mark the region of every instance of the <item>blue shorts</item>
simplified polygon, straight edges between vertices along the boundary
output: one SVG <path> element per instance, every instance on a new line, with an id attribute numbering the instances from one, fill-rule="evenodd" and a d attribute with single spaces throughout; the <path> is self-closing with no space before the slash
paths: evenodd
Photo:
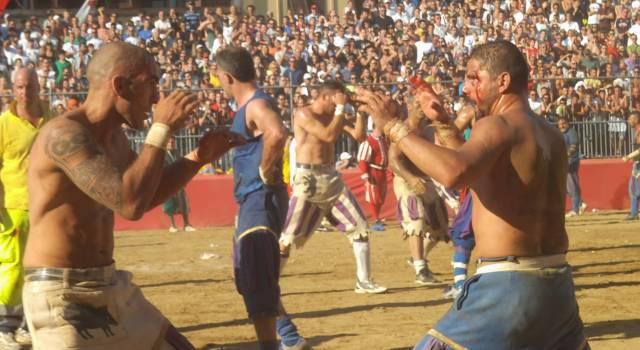
<path id="1" fill-rule="evenodd" d="M 470 252 L 475 246 L 475 237 L 472 225 L 472 211 L 473 205 L 471 192 L 468 192 L 465 197 L 456 216 L 455 216 L 449 229 L 449 235 L 453 242 L 454 247 L 458 248 L 459 247 Z"/>
<path id="2" fill-rule="evenodd" d="M 278 238 L 283 227 L 288 205 L 288 196 L 285 187 L 265 187 L 249 194 L 242 199 L 238 215 L 236 231 L 234 237 L 233 251 L 234 274 L 237 291 L 242 295 L 250 318 L 258 316 L 277 316 L 280 297 L 279 279 L 280 259 Z"/>
<path id="3" fill-rule="evenodd" d="M 588 349 L 575 296 L 571 270 L 569 264 L 560 267 L 526 271 L 505 271 L 476 274 L 467 280 L 460 295 L 454 302 L 451 308 L 422 341 L 416 345 L 415 350 L 480 349 L 506 350 L 513 349 Z"/>

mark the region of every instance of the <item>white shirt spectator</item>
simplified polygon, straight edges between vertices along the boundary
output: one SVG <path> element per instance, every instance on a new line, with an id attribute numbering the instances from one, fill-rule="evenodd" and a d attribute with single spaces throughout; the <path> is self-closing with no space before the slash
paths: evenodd
<path id="1" fill-rule="evenodd" d="M 415 44 L 417 51 L 417 62 L 419 65 L 422 61 L 423 57 L 423 55 L 428 54 L 433 50 L 433 44 L 430 42 L 424 41 L 420 40 L 422 41 L 417 41 Z"/>
<path id="2" fill-rule="evenodd" d="M 77 45 L 72 42 L 66 42 L 62 47 L 63 51 L 64 51 L 68 54 L 74 56 L 78 53 L 79 49 L 79 45 Z"/>
<path id="3" fill-rule="evenodd" d="M 341 37 L 336 35 L 334 38 L 334 43 L 333 41 L 334 46 L 339 47 L 337 48 L 342 48 L 346 45 L 347 41 L 347 39 L 343 36 Z"/>
<path id="4" fill-rule="evenodd" d="M 566 31 L 564 32 L 569 32 L 569 30 L 573 30 L 577 32 L 580 32 L 580 28 L 577 22 L 573 21 L 564 21 L 564 22 L 560 24 L 560 29 Z"/>
<path id="5" fill-rule="evenodd" d="M 103 43 L 103 41 L 96 37 L 95 37 L 88 40 L 87 41 L 87 45 L 92 44 L 96 50 L 100 48 Z"/>
<path id="6" fill-rule="evenodd" d="M 128 36 L 124 41 L 135 46 L 139 46 L 141 39 L 136 36 Z"/>
<path id="7" fill-rule="evenodd" d="M 166 32 L 171 29 L 171 24 L 169 20 L 165 18 L 164 20 L 159 19 L 154 22 L 154 28 L 159 30 L 162 33 Z"/>

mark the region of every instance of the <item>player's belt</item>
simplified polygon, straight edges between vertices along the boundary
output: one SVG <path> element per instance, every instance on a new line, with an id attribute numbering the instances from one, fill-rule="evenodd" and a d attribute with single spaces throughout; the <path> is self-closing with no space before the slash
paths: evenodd
<path id="1" fill-rule="evenodd" d="M 114 265 L 99 268 L 76 269 L 64 268 L 27 268 L 24 270 L 25 276 L 25 281 L 102 281 L 106 282 L 110 281 L 115 271 Z"/>
<path id="2" fill-rule="evenodd" d="M 534 270 L 539 269 L 560 267 L 567 264 L 566 255 L 564 254 L 557 254 L 553 255 L 550 255 L 534 257 L 523 257 L 509 256 L 493 258 L 479 258 L 477 261 L 477 267 L 476 274 L 505 271 L 515 271 Z"/>
<path id="3" fill-rule="evenodd" d="M 379 170 L 384 170 L 385 168 L 381 165 L 379 165 L 371 163 L 369 164 L 368 164 L 371 168 Z"/>
<path id="4" fill-rule="evenodd" d="M 296 163 L 296 167 L 299 169 L 312 170 L 321 170 L 334 169 L 334 166 L 330 164 L 312 164 L 300 163 Z"/>

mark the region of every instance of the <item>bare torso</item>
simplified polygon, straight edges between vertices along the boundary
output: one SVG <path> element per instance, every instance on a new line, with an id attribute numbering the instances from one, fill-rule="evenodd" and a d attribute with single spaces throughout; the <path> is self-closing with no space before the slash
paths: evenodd
<path id="1" fill-rule="evenodd" d="M 477 242 L 476 251 L 478 257 L 523 256 L 536 256 L 563 253 L 568 250 L 568 239 L 564 225 L 565 192 L 567 160 L 563 139 L 560 132 L 540 118 L 521 110 L 515 110 L 498 117 L 492 116 L 494 123 L 501 123 L 513 133 L 511 145 L 499 156 L 489 170 L 471 184 L 474 204 L 472 220 Z"/>
<path id="2" fill-rule="evenodd" d="M 307 106 L 296 112 L 294 116 L 294 137 L 296 141 L 296 162 L 304 164 L 335 164 L 335 142 L 326 142 L 303 129 L 296 121 L 300 118 L 312 118 L 326 126 L 331 123 L 333 116 L 323 116 L 313 113 Z"/>
<path id="3" fill-rule="evenodd" d="M 31 154 L 31 166 L 29 170 L 30 208 L 31 229 L 25 255 L 24 267 L 73 267 L 77 268 L 106 266 L 113 262 L 114 235 L 114 215 L 113 211 L 99 204 L 79 189 L 62 170 L 47 156 L 47 152 L 56 152 L 55 147 L 45 151 L 45 142 L 54 128 L 63 128 L 68 125 L 87 127 L 84 116 L 77 114 L 67 114 L 53 120 L 44 127 L 33 146 Z M 117 129 L 103 141 L 96 141 L 101 152 L 107 156 L 118 169 L 124 171 L 133 159 L 133 153 L 122 130 Z M 63 142 L 51 144 L 60 148 L 74 146 Z"/>

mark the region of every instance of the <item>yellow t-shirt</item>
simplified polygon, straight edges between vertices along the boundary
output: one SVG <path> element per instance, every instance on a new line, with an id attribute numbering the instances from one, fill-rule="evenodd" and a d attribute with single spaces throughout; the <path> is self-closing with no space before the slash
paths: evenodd
<path id="1" fill-rule="evenodd" d="M 41 107 L 44 111 L 43 116 L 39 121 L 37 127 L 26 120 L 17 116 L 16 112 L 15 100 L 11 105 L 9 109 L 0 115 L 0 179 L 4 192 L 4 208 L 28 210 L 28 194 L 27 177 L 28 163 L 31 146 L 37 135 L 39 129 L 51 116 L 51 112 L 45 103 L 41 102 Z"/>

